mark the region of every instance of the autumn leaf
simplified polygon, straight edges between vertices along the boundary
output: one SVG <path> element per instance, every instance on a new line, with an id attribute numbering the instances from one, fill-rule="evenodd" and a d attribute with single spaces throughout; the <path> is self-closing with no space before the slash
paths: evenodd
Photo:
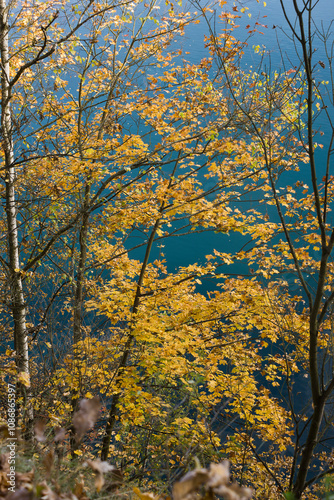
<path id="1" fill-rule="evenodd" d="M 55 433 L 54 442 L 61 442 L 65 440 L 66 438 L 66 429 L 58 427 L 58 428 L 55 429 Z"/>
<path id="2" fill-rule="evenodd" d="M 82 399 L 79 404 L 79 411 L 74 414 L 73 419 L 73 425 L 75 429 L 77 441 L 80 441 L 86 432 L 93 427 L 98 417 L 99 411 L 101 407 L 99 397 L 95 397 L 92 399 Z"/>
<path id="3" fill-rule="evenodd" d="M 45 442 L 46 440 L 45 432 L 46 426 L 46 421 L 45 419 L 41 419 L 36 422 L 34 427 L 35 437 L 38 442 Z"/>
<path id="4" fill-rule="evenodd" d="M 135 487 L 134 486 L 133 491 L 140 499 L 141 500 L 157 500 L 158 497 L 157 497 L 151 493 L 145 493 L 141 492 L 139 488 Z"/>
<path id="5" fill-rule="evenodd" d="M 209 477 L 208 471 L 205 469 L 196 469 L 191 471 L 184 476 L 180 481 L 175 483 L 173 487 L 173 496 L 174 500 L 181 500 L 187 497 L 191 493 L 197 490 L 201 485 L 206 484 Z"/>
<path id="6" fill-rule="evenodd" d="M 105 482 L 104 475 L 106 473 L 111 472 L 116 470 L 115 466 L 109 464 L 108 462 L 97 459 L 98 460 L 91 461 L 93 460 L 87 460 L 86 462 L 89 467 L 95 472 L 95 485 L 97 492 L 100 492 Z"/>
<path id="7" fill-rule="evenodd" d="M 18 382 L 22 383 L 25 387 L 29 388 L 30 386 L 30 378 L 28 373 L 26 372 L 20 372 L 17 377 Z"/>

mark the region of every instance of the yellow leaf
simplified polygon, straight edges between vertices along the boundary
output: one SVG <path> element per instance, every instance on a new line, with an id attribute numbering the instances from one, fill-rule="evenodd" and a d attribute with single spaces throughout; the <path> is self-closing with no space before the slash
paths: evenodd
<path id="1" fill-rule="evenodd" d="M 89 147 L 86 151 L 86 156 L 91 157 L 93 156 L 95 152 L 94 149 L 90 148 Z"/>
<path id="2" fill-rule="evenodd" d="M 20 372 L 18 375 L 18 381 L 22 383 L 25 387 L 30 387 L 30 378 L 28 373 L 24 372 Z"/>
<path id="3" fill-rule="evenodd" d="M 143 493 L 138 489 L 140 488 L 134 487 L 133 490 L 136 495 L 142 500 L 154 500 L 156 497 L 151 493 Z"/>
<path id="4" fill-rule="evenodd" d="M 49 415 L 49 418 L 55 422 L 58 423 L 60 423 L 60 419 L 59 418 L 54 416 L 55 415 Z"/>

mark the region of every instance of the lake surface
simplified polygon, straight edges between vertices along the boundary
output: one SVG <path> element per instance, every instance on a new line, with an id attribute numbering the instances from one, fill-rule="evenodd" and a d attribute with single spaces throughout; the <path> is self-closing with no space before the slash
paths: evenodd
<path id="1" fill-rule="evenodd" d="M 243 61 L 244 69 L 256 70 L 260 63 L 260 56 L 254 52 L 254 46 L 265 46 L 269 53 L 268 57 L 263 63 L 262 70 L 270 71 L 279 70 L 285 71 L 299 65 L 299 59 L 292 41 L 289 37 L 290 29 L 283 15 L 280 0 L 267 0 L 265 7 L 263 1 L 247 0 L 242 3 L 248 9 L 237 22 L 239 26 L 233 35 L 242 41 L 247 40 L 248 44 Z M 209 233 L 193 234 L 163 241 L 164 246 L 163 250 L 170 271 L 195 262 L 205 263 L 205 255 L 212 253 L 213 247 L 219 251 L 234 252 L 239 251 L 245 242 L 241 235 L 232 235 Z M 200 24 L 191 26 L 187 31 L 181 42 L 183 50 L 191 53 L 186 56 L 191 63 L 198 63 L 200 59 L 207 56 L 203 41 L 205 35 L 208 35 L 208 26 L 203 20 Z M 325 32 L 329 29 L 334 16 L 334 3 L 327 0 L 319 0 L 314 10 L 314 21 L 318 28 Z M 304 165 L 300 173 L 288 173 L 284 179 L 287 184 L 293 184 L 298 179 L 308 183 L 310 179 L 308 165 Z M 326 61 L 326 56 L 323 44 L 316 38 L 314 42 L 314 62 Z M 248 272 L 247 265 L 239 264 L 227 267 L 226 272 L 234 274 L 244 274 Z M 322 138 L 325 145 L 329 130 L 326 121 L 320 118 L 318 125 L 325 134 Z M 208 14 L 215 23 L 216 32 L 223 28 L 223 24 L 217 17 L 219 13 L 216 9 L 215 14 Z M 319 65 L 319 79 L 325 80 L 329 78 L 328 63 L 324 69 Z M 199 290 L 204 292 L 213 288 L 215 284 L 205 280 Z M 291 14 L 294 20 L 291 0 L 286 0 L 287 12 Z M 318 162 L 323 165 L 325 147 L 323 151 L 318 150 Z M 160 252 L 157 247 L 153 252 L 152 258 L 156 258 Z M 250 35 L 249 31 L 255 28 L 259 31 Z M 135 257 L 140 255 L 141 251 L 131 253 Z M 324 174 L 320 170 L 319 177 Z M 188 9 L 195 10 L 195 6 Z"/>

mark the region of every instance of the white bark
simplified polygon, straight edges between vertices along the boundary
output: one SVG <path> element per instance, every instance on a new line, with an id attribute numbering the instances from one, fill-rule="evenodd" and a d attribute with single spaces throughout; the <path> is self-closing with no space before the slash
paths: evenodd
<path id="1" fill-rule="evenodd" d="M 19 372 L 26 372 L 29 376 L 29 355 L 26 325 L 26 311 L 24 294 L 23 290 L 18 239 L 17 206 L 16 202 L 15 185 L 16 174 L 14 164 L 14 150 L 12 137 L 11 100 L 10 70 L 9 65 L 8 34 L 8 11 L 5 0 L 0 0 L 0 42 L 1 64 L 1 116 L 2 138 L 2 147 L 4 154 L 4 160 L 6 196 L 7 240 L 9 270 L 10 306 L 12 313 L 14 328 L 14 346 L 16 353 L 16 363 Z M 32 410 L 28 410 L 29 402 L 29 391 L 26 387 L 27 390 L 23 390 L 25 400 L 24 403 L 29 414 Z"/>

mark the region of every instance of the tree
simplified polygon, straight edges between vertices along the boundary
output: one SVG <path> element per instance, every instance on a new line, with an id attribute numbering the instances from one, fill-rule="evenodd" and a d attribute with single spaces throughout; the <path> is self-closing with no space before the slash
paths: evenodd
<path id="1" fill-rule="evenodd" d="M 235 38 L 237 7 L 230 12 L 217 3 L 221 32 L 214 32 L 210 9 L 199 4 L 185 13 L 175 11 L 177 6 L 135 1 L 109 5 L 91 1 L 82 5 L 24 4 L 9 10 L 2 6 L 2 148 L 6 209 L 0 221 L 6 235 L 1 256 L 5 329 L 14 330 L 17 377 L 23 384 L 36 416 L 68 426 L 80 398 L 102 397 L 104 409 L 94 438 L 103 461 L 111 455 L 128 478 L 172 484 L 196 456 L 204 463 L 230 457 L 238 481 L 251 483 L 262 498 L 272 498 L 291 490 L 298 499 L 305 492 L 314 496 L 318 480 L 331 470 L 323 445 L 330 437 L 331 415 L 327 405 L 333 392 L 331 343 L 332 319 L 331 261 L 332 240 L 328 218 L 332 197 L 329 143 L 327 168 L 321 185 L 317 181 L 313 107 L 329 117 L 330 101 L 316 81 L 312 64 L 313 36 L 304 34 L 303 16 L 308 15 L 310 27 L 313 9 L 309 1 L 301 12 L 294 2 L 299 32 L 291 22 L 292 34 L 302 46 L 301 67 L 272 72 L 265 68 L 265 53 L 260 54 L 262 65 L 257 71 L 242 68 L 246 44 Z M 210 254 L 182 265 L 169 260 L 169 244 L 180 254 L 184 237 L 214 233 L 220 236 Z M 180 41 L 189 24 L 201 21 L 209 25 L 204 43 L 207 56 L 192 64 L 180 48 L 172 50 L 174 40 Z M 310 378 L 313 406 L 300 407 L 297 390 L 305 376 Z M 72 455 L 94 452 L 92 446 L 72 438 Z M 302 164 L 310 165 L 312 193 L 299 173 Z M 239 251 L 230 251 L 229 234 L 240 241 Z M 322 472 L 311 476 L 312 457 Z M 310 251 L 309 245 L 316 244 L 320 250 Z M 7 357 L 13 340 L 8 338 Z"/>
<path id="2" fill-rule="evenodd" d="M 13 321 L 16 364 L 24 397 L 23 406 L 28 408 L 30 379 L 28 337 L 29 331 L 36 336 L 47 320 L 47 315 L 59 292 L 70 282 L 75 289 L 73 331 L 74 343 L 80 338 L 80 312 L 82 305 L 82 284 L 88 219 L 92 210 L 99 208 L 99 198 L 108 187 L 110 182 L 122 174 L 100 177 L 99 190 L 91 196 L 90 187 L 93 176 L 90 165 L 97 163 L 98 157 L 87 143 L 88 139 L 101 142 L 107 121 L 115 134 L 120 126 L 110 123 L 109 107 L 116 88 L 117 98 L 121 99 L 120 83 L 122 75 L 144 65 L 146 59 L 163 48 L 173 33 L 182 30 L 182 17 L 167 16 L 161 26 L 150 31 L 150 41 L 145 44 L 143 36 L 145 26 L 154 22 L 154 3 L 150 4 L 135 30 L 131 46 L 126 48 L 127 40 L 118 41 L 126 26 L 136 21 L 131 14 L 133 7 L 126 2 L 106 5 L 90 1 L 80 6 L 63 5 L 59 12 L 57 4 L 46 6 L 24 3 L 18 13 L 12 4 L 1 6 L 2 108 L 2 122 L 6 218 L 5 227 L 8 259 L 2 258 L 4 273 L 4 294 L 10 288 L 10 300 L 4 299 Z M 53 278 L 52 264 L 59 269 L 61 260 L 54 262 L 55 252 L 69 257 L 67 238 L 74 237 L 79 226 L 80 254 L 77 273 L 74 269 L 77 258 L 73 251 L 76 245 L 73 238 L 71 263 L 75 278 L 65 271 L 65 282 L 58 277 L 50 299 L 38 319 L 27 326 L 27 296 L 30 296 L 32 318 L 37 316 L 35 295 L 31 293 L 37 282 L 37 266 L 43 266 L 42 282 L 47 270 Z M 63 75 L 66 66 L 76 74 L 79 85 L 78 96 L 72 97 L 70 89 L 66 92 L 67 102 L 63 104 L 65 83 L 59 75 Z M 91 135 L 86 135 L 92 106 L 99 106 L 96 118 L 100 122 Z M 90 96 L 86 97 L 83 88 L 86 75 L 95 66 L 102 66 L 91 80 Z M 109 31 L 110 43 L 97 56 L 95 48 L 98 38 Z M 121 49 L 126 49 L 117 62 L 115 58 Z M 24 292 L 23 281 L 31 283 Z M 41 286 L 38 293 L 48 297 Z M 86 39 L 81 40 L 80 35 L 85 30 Z M 68 132 L 76 123 L 76 132 Z M 102 74 L 105 78 L 97 85 Z M 94 176 L 99 176 L 97 167 Z M 111 31 L 110 22 L 115 30 Z"/>
<path id="3" fill-rule="evenodd" d="M 282 378 L 281 391 L 291 423 L 285 434 L 293 436 L 290 445 L 293 450 L 288 456 L 285 480 L 283 472 L 283 457 L 272 448 L 265 459 L 259 451 L 261 444 L 248 437 L 248 449 L 269 473 L 280 491 L 292 490 L 295 498 L 299 498 L 323 477 L 333 472 L 331 452 L 326 450 L 333 437 L 333 415 L 331 409 L 334 385 L 332 347 L 332 256 L 334 236 L 329 214 L 332 202 L 332 177 L 330 172 L 333 138 L 333 128 L 330 109 L 333 105 L 331 84 L 320 77 L 324 69 L 329 67 L 329 79 L 332 83 L 330 49 L 332 41 L 330 29 L 315 25 L 314 15 L 318 2 L 307 1 L 303 2 L 293 1 L 293 15 L 286 1 L 281 0 L 282 11 L 287 22 L 288 35 L 294 45 L 299 66 L 285 67 L 283 72 L 271 72 L 265 65 L 265 51 L 261 68 L 246 93 L 235 89 L 235 82 L 249 78 L 238 68 L 232 68 L 221 59 L 220 37 L 211 31 L 213 51 L 230 83 L 231 96 L 243 117 L 245 130 L 262 150 L 261 158 L 266 174 L 264 203 L 276 207 L 276 214 L 267 207 L 259 226 L 254 225 L 253 240 L 258 240 L 254 249 L 244 255 L 257 267 L 253 272 L 262 277 L 261 294 L 267 297 L 267 306 L 274 315 L 269 333 L 262 332 L 260 336 L 273 342 L 275 355 L 264 356 L 270 363 L 265 370 L 267 380 L 279 373 Z M 300 157 L 274 153 L 278 142 L 293 140 L 300 153 Z M 310 403 L 302 406 L 298 390 L 302 379 L 296 374 L 304 373 L 304 385 L 309 381 Z M 245 314 L 256 322 L 263 321 L 264 315 L 255 310 L 251 300 L 245 307 Z M 286 128 L 277 127 L 277 113 L 282 113 L 283 106 L 291 104 L 293 108 L 286 116 Z M 282 94 L 277 98 L 275 90 L 282 78 L 289 92 L 288 97 Z M 317 60 L 316 52 L 320 46 L 328 58 L 326 62 Z M 298 172 L 302 169 L 300 177 L 286 173 L 292 169 Z M 326 153 L 317 140 L 325 141 Z M 244 287 L 245 279 L 237 285 Z M 302 166 L 297 161 L 302 161 L 308 165 Z M 311 473 L 314 466 L 319 472 Z"/>
<path id="4" fill-rule="evenodd" d="M 275 388 L 285 368 L 285 359 L 267 358 L 263 353 L 267 345 L 261 335 L 274 341 L 278 328 L 270 329 L 269 325 L 276 324 L 277 311 L 268 310 L 268 300 L 262 284 L 253 279 L 226 280 L 221 291 L 208 297 L 195 291 L 201 280 L 215 277 L 225 281 L 221 266 L 246 258 L 250 262 L 260 254 L 258 246 L 234 255 L 217 251 L 207 257 L 208 264 L 195 264 L 170 272 L 161 258 L 149 263 L 154 246 L 169 235 L 203 230 L 234 231 L 257 238 L 270 238 L 278 226 L 263 223 L 263 215 L 251 208 L 244 212 L 236 208 L 236 200 L 251 192 L 269 190 L 262 144 L 258 138 L 244 140 L 239 135 L 249 131 L 243 112 L 236 104 L 235 94 L 242 94 L 242 102 L 250 105 L 250 116 L 265 119 L 269 105 L 259 75 L 242 73 L 238 62 L 244 48 L 232 35 L 232 24 L 217 43 L 215 36 L 207 39 L 208 58 L 198 65 L 172 66 L 163 74 L 147 75 L 153 90 L 159 89 L 159 94 L 145 95 L 142 88 L 129 93 L 117 110 L 119 119 L 123 116 L 122 127 L 134 116 L 138 124 L 142 119 L 159 137 L 149 158 L 150 146 L 135 134 L 117 137 L 113 162 L 126 168 L 114 176 L 116 187 L 99 206 L 104 208 L 97 216 L 87 238 L 87 268 L 104 267 L 106 275 L 87 279 L 86 284 L 90 297 L 86 307 L 105 318 L 106 337 L 78 339 L 76 352 L 68 355 L 53 379 L 53 399 L 59 398 L 59 390 L 89 397 L 93 390 L 112 398 L 100 456 L 105 460 L 111 451 L 122 466 L 143 480 L 154 466 L 167 472 L 172 481 L 196 452 L 206 461 L 226 452 L 234 459 L 242 474 L 247 466 L 249 479 L 255 484 L 259 483 L 258 462 L 248 455 L 255 437 L 279 448 L 270 453 L 279 466 L 278 473 L 284 475 L 284 464 L 281 456 L 292 443 L 290 416 L 267 387 L 258 395 L 264 361 L 270 366 L 268 385 Z M 275 140 L 270 141 L 271 155 L 280 160 L 286 170 L 305 157 L 291 129 L 291 123 L 298 123 L 299 99 L 290 77 L 284 73 L 270 85 L 270 99 L 283 105 L 275 108 L 273 123 Z M 129 250 L 123 246 L 135 230 L 143 235 L 145 252 L 141 260 L 129 258 Z M 213 81 L 208 82 L 207 68 L 211 69 L 219 41 L 219 65 Z M 258 488 L 266 488 L 273 475 L 267 465 Z M 278 284 L 270 290 L 270 298 L 275 301 L 282 295 Z M 271 260 L 262 272 L 267 279 L 273 274 Z M 228 429 L 234 421 L 239 425 L 228 441 Z M 203 178 L 210 179 L 212 188 L 203 190 Z M 255 342 L 253 330 L 261 327 L 260 340 Z M 134 179 L 133 172 L 139 164 L 144 170 Z M 68 412 L 69 405 L 61 401 L 62 411 Z M 224 13 L 221 18 L 233 20 L 233 15 Z"/>
<path id="5" fill-rule="evenodd" d="M 147 341 L 139 341 L 137 316 L 150 297 L 155 303 L 150 274 L 160 275 L 163 298 L 172 283 L 175 289 L 167 315 L 173 314 L 172 306 L 180 297 L 181 283 L 189 283 L 189 294 L 202 274 L 214 272 L 211 265 L 195 265 L 164 278 L 166 272 L 163 262 L 158 261 L 156 271 L 150 269 L 149 260 L 153 243 L 166 239 L 169 226 L 172 235 L 212 229 L 245 231 L 247 216 L 228 207 L 229 200 L 237 196 L 236 188 L 248 177 L 257 173 L 253 166 L 251 172 L 245 171 L 245 163 L 253 158 L 254 146 L 240 139 L 233 112 L 222 94 L 225 83 L 218 74 L 215 87 L 209 81 L 210 57 L 197 65 L 173 66 L 173 52 L 167 51 L 173 36 L 182 33 L 190 15 L 176 14 L 172 5 L 159 22 L 154 15 L 155 3 L 149 4 L 144 17 L 133 16 L 133 4 L 102 5 L 90 2 L 81 8 L 65 6 L 60 12 L 42 9 L 37 5 L 24 4 L 19 12 L 9 10 L 3 4 L 2 57 L 4 154 L 7 192 L 6 198 L 8 219 L 4 225 L 8 240 L 9 261 L 2 259 L 4 272 L 10 275 L 11 302 L 7 303 L 14 326 L 16 365 L 29 399 L 30 374 L 28 344 L 34 350 L 32 396 L 36 414 L 44 413 L 51 406 L 48 394 L 54 382 L 56 404 L 69 409 L 62 385 L 67 380 L 73 409 L 78 397 L 86 393 L 91 380 L 85 373 L 81 360 L 85 338 L 81 335 L 89 330 L 83 319 L 84 296 L 90 288 L 97 296 L 91 298 L 91 307 L 99 310 L 100 285 L 106 287 L 118 276 L 116 295 L 127 286 L 135 290 L 133 298 L 117 310 L 117 328 L 110 328 L 107 342 L 97 342 L 96 357 L 105 347 L 117 346 L 104 367 L 98 392 L 114 395 L 103 450 L 106 455 L 116 412 L 130 395 L 128 365 L 140 359 L 131 387 L 135 387 L 139 373 L 148 369 L 149 350 Z M 126 264 L 125 242 L 135 231 L 149 234 L 147 240 L 137 246 L 145 248 L 143 262 Z M 74 346 L 66 359 L 66 374 L 56 351 L 60 343 Z M 242 53 L 242 45 L 235 40 L 225 51 L 225 57 L 231 61 Z M 231 169 L 230 162 L 215 164 L 212 160 L 225 156 L 231 158 L 243 155 L 243 161 Z M 65 79 L 65 68 L 78 79 L 78 89 L 74 92 Z M 217 314 L 210 311 L 197 321 L 211 326 Z M 149 59 L 169 71 L 150 74 Z M 39 371 L 46 347 L 51 350 L 51 357 L 43 363 L 44 381 Z M 203 189 L 200 178 L 203 174 L 211 180 L 211 188 Z M 112 372 L 118 388 L 111 391 L 108 370 Z M 105 268 L 112 265 L 106 276 L 99 275 L 99 268 Z M 89 356 L 89 363 L 96 372 L 96 358 Z M 140 278 L 126 272 L 133 266 Z M 160 320 L 160 334 L 164 336 L 164 322 Z M 183 342 L 192 333 L 185 328 Z M 159 320 L 161 305 L 153 314 Z M 139 123 L 145 132 L 135 133 Z M 159 352 L 159 344 L 153 344 L 153 352 Z M 138 358 L 139 353 L 146 349 L 145 357 Z M 146 296 L 141 289 L 150 286 Z M 167 344 L 169 335 L 159 343 Z M 90 280 L 87 273 L 96 270 Z M 21 406 L 29 407 L 27 398 Z M 145 398 L 141 402 L 141 413 L 144 408 Z M 149 390 L 156 386 L 152 379 Z M 180 350 L 181 361 L 186 353 Z M 144 33 L 147 23 L 150 31 Z M 128 30 L 132 37 L 128 42 Z"/>

